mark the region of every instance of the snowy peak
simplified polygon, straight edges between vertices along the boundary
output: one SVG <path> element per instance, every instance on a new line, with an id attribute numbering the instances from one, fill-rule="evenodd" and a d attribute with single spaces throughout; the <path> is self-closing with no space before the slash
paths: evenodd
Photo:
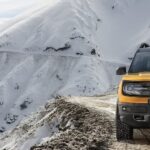
<path id="1" fill-rule="evenodd" d="M 89 49 L 93 48 L 97 49 L 97 52 L 105 59 L 111 60 L 119 59 L 119 61 L 124 60 L 124 54 L 127 55 L 126 53 L 131 49 L 135 50 L 137 45 L 142 42 L 148 40 L 149 30 L 149 20 L 148 13 L 150 5 L 148 1 L 122 0 L 102 0 L 100 1 L 96 0 L 92 1 L 88 0 L 64 0 L 56 3 L 53 7 L 49 7 L 49 6 L 39 9 L 39 11 L 28 16 L 21 20 L 16 24 L 6 30 L 1 34 L 0 43 L 0 51 L 14 51 L 36 53 L 40 53 L 45 54 L 45 52 L 52 53 L 59 49 L 64 50 L 66 43 L 69 47 L 65 55 L 73 55 L 77 53 L 85 53 L 85 55 L 89 55 Z M 117 54 L 112 56 L 109 51 L 112 51 Z M 81 45 L 77 48 L 76 47 L 77 45 Z M 82 47 L 87 47 L 87 51 L 86 49 Z M 61 53 L 62 55 L 66 52 Z M 80 42 L 80 44 L 76 43 Z"/>

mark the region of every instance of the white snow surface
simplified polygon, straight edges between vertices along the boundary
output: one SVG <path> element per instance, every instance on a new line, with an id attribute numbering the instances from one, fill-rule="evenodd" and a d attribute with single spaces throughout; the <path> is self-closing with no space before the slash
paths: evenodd
<path id="1" fill-rule="evenodd" d="M 130 62 L 127 57 L 132 57 L 140 43 L 145 42 L 149 42 L 150 26 L 150 20 L 149 16 L 150 8 L 150 1 L 146 0 L 62 0 L 57 2 L 53 5 L 43 5 L 39 8 L 15 19 L 0 27 L 0 131 L 7 131 L 16 127 L 22 119 L 29 116 L 33 112 L 38 111 L 40 106 L 44 105 L 48 99 L 50 99 L 58 95 L 87 96 L 99 95 L 114 88 L 118 82 L 118 77 L 116 77 L 115 72 L 116 68 L 121 65 L 128 65 Z"/>

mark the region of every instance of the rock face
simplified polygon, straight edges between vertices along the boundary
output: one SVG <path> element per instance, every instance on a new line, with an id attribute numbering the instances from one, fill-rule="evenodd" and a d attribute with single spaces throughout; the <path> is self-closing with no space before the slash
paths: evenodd
<path id="1" fill-rule="evenodd" d="M 62 149 L 69 150 L 77 150 L 81 149 L 86 150 L 103 150 L 108 149 L 108 145 L 110 145 L 111 136 L 113 131 L 112 130 L 112 123 L 107 119 L 107 115 L 106 114 L 101 112 L 99 113 L 93 111 L 78 105 L 72 104 L 61 99 L 61 100 L 56 101 L 53 105 L 55 106 L 53 107 L 58 109 L 57 110 L 53 115 L 49 117 L 49 124 L 51 124 L 55 117 L 57 117 L 61 116 L 61 120 L 60 118 L 59 123 L 56 127 L 57 128 L 59 132 L 59 136 L 54 137 L 49 141 L 47 141 L 38 146 L 34 146 L 30 149 L 32 150 L 42 150 L 46 149 L 53 150 L 58 150 Z"/>

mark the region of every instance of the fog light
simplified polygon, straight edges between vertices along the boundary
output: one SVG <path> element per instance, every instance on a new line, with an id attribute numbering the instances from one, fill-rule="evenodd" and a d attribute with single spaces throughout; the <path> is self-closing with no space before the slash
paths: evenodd
<path id="1" fill-rule="evenodd" d="M 126 106 L 122 106 L 122 110 L 125 111 L 127 111 L 127 107 Z"/>

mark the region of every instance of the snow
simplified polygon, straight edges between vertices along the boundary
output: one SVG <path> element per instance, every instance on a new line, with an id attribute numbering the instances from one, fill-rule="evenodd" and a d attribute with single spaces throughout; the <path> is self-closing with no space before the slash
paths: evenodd
<path id="1" fill-rule="evenodd" d="M 115 75 L 116 68 L 121 65 L 129 65 L 130 61 L 127 59 L 132 56 L 141 42 L 145 41 L 149 42 L 150 21 L 149 17 L 150 1 L 144 0 L 142 1 L 136 0 L 66 0 L 58 0 L 53 5 L 48 3 L 44 4 L 39 7 L 9 21 L 2 23 L 0 29 L 0 113 L 0 128 L 7 132 L 13 129 L 23 120 L 29 116 L 32 112 L 36 112 L 49 100 L 59 95 L 70 96 L 91 96 L 100 95 L 112 90 L 117 84 L 120 78 Z M 41 128 L 37 135 L 41 134 L 41 131 L 45 132 L 46 128 Z M 38 142 L 38 137 L 36 142 L 36 140 L 31 141 L 31 144 Z M 114 100 L 110 99 L 110 105 Z M 111 109 L 106 111 L 114 112 Z M 26 147 L 26 142 L 24 147 Z"/>
<path id="2" fill-rule="evenodd" d="M 108 94 L 106 95 L 94 97 L 74 97 L 67 99 L 67 101 L 77 104 L 82 105 L 88 108 L 91 108 L 97 111 L 103 111 L 114 117 L 116 108 L 115 106 L 117 102 L 117 95 L 115 94 Z"/>

